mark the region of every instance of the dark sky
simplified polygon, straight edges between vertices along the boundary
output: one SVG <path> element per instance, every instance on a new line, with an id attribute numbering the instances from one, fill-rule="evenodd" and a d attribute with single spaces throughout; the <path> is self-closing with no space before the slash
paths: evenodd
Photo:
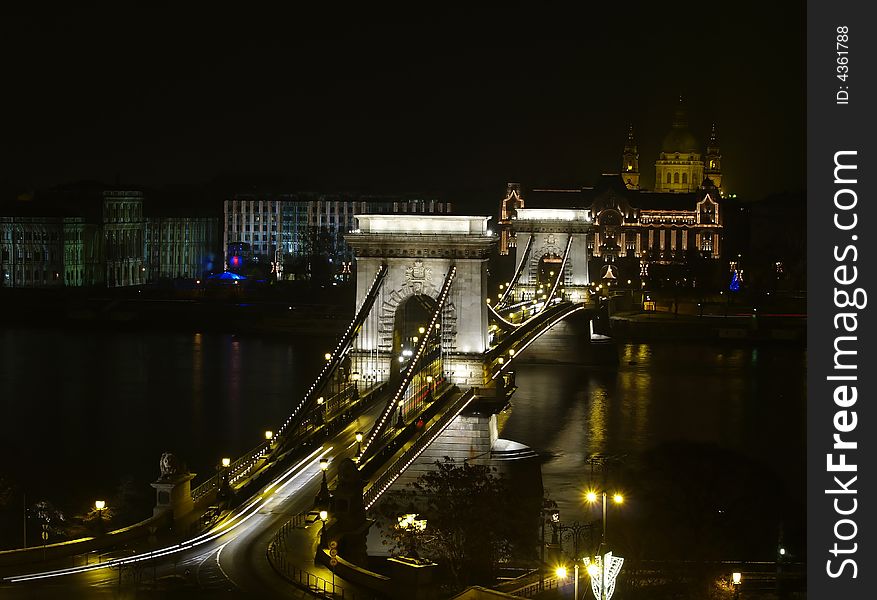
<path id="1" fill-rule="evenodd" d="M 176 4 L 119 4 L 54 12 L 45 7 L 0 16 L 4 109 L 0 179 L 33 187 L 86 178 L 151 185 L 207 182 L 218 176 L 276 174 L 313 188 L 343 185 L 416 190 L 487 190 L 492 206 L 508 180 L 534 185 L 591 183 L 601 171 L 617 171 L 628 122 L 638 131 L 644 185 L 652 185 L 656 154 L 680 93 L 686 98 L 692 132 L 704 142 L 713 120 L 719 128 L 728 190 L 753 197 L 804 187 L 804 3 L 604 3 L 580 2 L 575 10 L 518 7 L 499 3 L 478 12 L 411 3 L 407 12 L 362 11 L 354 14 L 333 3 L 322 13 L 256 11 L 248 2 L 181 11 Z"/>

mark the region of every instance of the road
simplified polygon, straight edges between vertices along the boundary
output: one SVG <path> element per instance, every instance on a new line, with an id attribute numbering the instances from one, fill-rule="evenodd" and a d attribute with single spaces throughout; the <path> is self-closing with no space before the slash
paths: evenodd
<path id="1" fill-rule="evenodd" d="M 103 563 L 44 572 L 30 572 L 4 578 L 0 584 L 0 598 L 44 599 L 81 597 L 88 598 L 202 598 L 228 597 L 233 598 L 313 598 L 278 576 L 267 560 L 266 550 L 273 536 L 290 517 L 311 509 L 320 484 L 319 458 L 329 456 L 329 477 L 334 479 L 340 459 L 353 456 L 356 452 L 355 431 L 368 431 L 382 407 L 374 404 L 360 417 L 260 490 L 208 532 L 182 542 L 155 549 L 138 548 L 135 552 Z M 332 575 L 325 568 L 313 564 L 314 547 L 295 549 L 295 560 L 308 561 L 301 567 L 328 580 Z M 335 579 L 347 589 L 355 589 L 354 585 Z"/>

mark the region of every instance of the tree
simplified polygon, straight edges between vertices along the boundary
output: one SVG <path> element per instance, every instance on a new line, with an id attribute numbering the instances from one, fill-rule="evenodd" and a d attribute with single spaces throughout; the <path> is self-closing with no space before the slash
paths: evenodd
<path id="1" fill-rule="evenodd" d="M 426 528 L 413 534 L 410 530 L 394 527 L 385 534 L 394 554 L 413 549 L 422 557 L 433 560 L 446 571 L 446 579 L 457 589 L 472 583 L 493 584 L 499 563 L 512 557 L 532 558 L 536 543 L 538 510 L 528 516 L 527 506 L 511 493 L 507 481 L 486 465 L 459 464 L 446 457 L 444 462 L 435 462 L 436 469 L 424 474 L 407 489 L 387 499 L 381 506 L 381 512 L 395 525 L 397 517 L 404 513 L 417 513 L 427 521 Z"/>

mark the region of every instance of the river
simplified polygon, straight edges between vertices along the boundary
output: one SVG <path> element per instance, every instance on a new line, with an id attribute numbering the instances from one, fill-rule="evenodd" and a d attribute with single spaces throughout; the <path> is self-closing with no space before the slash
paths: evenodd
<path id="1" fill-rule="evenodd" d="M 153 494 L 147 484 L 158 476 L 158 459 L 163 451 L 174 451 L 194 472 L 208 476 L 223 456 L 236 456 L 260 441 L 264 430 L 276 428 L 317 370 L 332 339 L 152 331 L 97 331 L 54 329 L 8 329 L 0 332 L 0 447 L 7 476 L 24 487 L 30 498 L 48 498 L 70 511 L 82 511 L 97 498 L 110 498 L 123 478 L 132 478 L 147 504 Z M 502 436 L 527 444 L 547 457 L 543 467 L 543 482 L 566 516 L 577 517 L 582 511 L 580 495 L 589 480 L 585 456 L 595 452 L 635 455 L 664 440 L 710 441 L 762 460 L 779 472 L 789 490 L 803 498 L 805 431 L 805 350 L 789 345 L 740 346 L 693 342 L 621 344 L 619 369 L 594 368 L 570 364 L 528 363 L 516 367 L 518 389 Z"/>

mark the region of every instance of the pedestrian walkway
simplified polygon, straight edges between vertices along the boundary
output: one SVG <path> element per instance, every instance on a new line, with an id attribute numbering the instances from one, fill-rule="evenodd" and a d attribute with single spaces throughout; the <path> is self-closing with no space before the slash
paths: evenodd
<path id="1" fill-rule="evenodd" d="M 331 569 L 316 563 L 314 559 L 318 548 L 322 523 L 318 521 L 311 524 L 305 524 L 303 515 L 298 515 L 282 526 L 268 547 L 268 559 L 274 569 L 290 583 L 308 590 L 318 597 L 349 600 L 379 600 L 381 596 L 345 580 L 335 574 Z"/>

